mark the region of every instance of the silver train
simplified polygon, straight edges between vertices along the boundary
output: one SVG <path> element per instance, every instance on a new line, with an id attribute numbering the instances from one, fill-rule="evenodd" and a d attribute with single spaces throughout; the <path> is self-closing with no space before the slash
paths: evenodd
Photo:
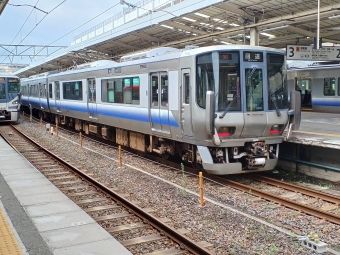
<path id="1" fill-rule="evenodd" d="M 14 123 L 18 121 L 20 116 L 20 104 L 19 100 L 20 94 L 20 81 L 19 77 L 15 76 L 10 76 L 0 75 L 0 122 L 12 122 Z"/>
<path id="2" fill-rule="evenodd" d="M 45 118 L 50 118 L 57 123 L 72 127 L 79 131 L 99 136 L 122 145 L 146 152 L 159 154 L 163 157 L 179 157 L 184 161 L 213 174 L 220 175 L 269 170 L 273 169 L 278 162 L 279 145 L 283 140 L 282 134 L 288 123 L 289 130 L 298 128 L 300 122 L 299 93 L 293 91 L 290 96 L 290 109 L 288 105 L 289 96 L 286 84 L 285 52 L 270 48 L 246 46 L 213 46 L 201 48 L 192 47 L 181 50 L 168 47 L 155 49 L 122 57 L 120 62 L 108 61 L 99 61 L 82 65 L 66 72 L 43 74 L 21 80 L 22 103 L 25 108 L 38 112 Z"/>
<path id="3" fill-rule="evenodd" d="M 303 109 L 308 109 L 319 112 L 334 113 L 340 113 L 340 64 L 335 65 L 326 65 L 312 66 L 305 68 L 293 68 L 288 70 L 288 85 L 289 89 L 294 90 L 294 89 L 301 92 L 301 100 Z"/>

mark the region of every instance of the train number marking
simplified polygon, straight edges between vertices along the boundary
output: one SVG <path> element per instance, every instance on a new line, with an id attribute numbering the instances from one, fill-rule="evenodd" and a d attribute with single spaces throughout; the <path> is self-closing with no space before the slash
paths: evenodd
<path id="1" fill-rule="evenodd" d="M 289 57 L 294 57 L 294 47 L 289 47 L 289 51 L 290 49 L 289 53 L 290 53 Z"/>

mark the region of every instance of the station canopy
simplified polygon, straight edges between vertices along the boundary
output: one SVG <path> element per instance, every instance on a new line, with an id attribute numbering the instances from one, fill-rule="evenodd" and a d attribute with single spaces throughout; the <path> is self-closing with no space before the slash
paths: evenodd
<path id="1" fill-rule="evenodd" d="M 0 15 L 1 15 L 9 0 L 0 0 Z"/>
<path id="2" fill-rule="evenodd" d="M 192 0 L 154 0 L 148 1 L 144 0 L 134 6 L 125 3 L 123 7 L 124 11 L 86 31 L 76 36 L 69 47 L 54 53 L 43 59 L 33 62 L 27 67 L 14 73 L 22 77 L 53 70 L 64 70 L 76 65 L 103 59 L 119 61 L 122 56 L 159 47 L 170 47 L 183 48 L 188 45 L 204 46 L 226 44 L 250 44 L 250 30 L 257 29 L 259 34 L 259 45 L 274 48 L 285 48 L 287 44 L 312 45 L 317 33 L 317 0 L 239 0 L 235 1 L 207 0 L 200 1 Z M 340 0 L 322 0 L 320 8 L 320 36 L 323 44 L 327 43 L 333 45 L 340 44 Z"/>

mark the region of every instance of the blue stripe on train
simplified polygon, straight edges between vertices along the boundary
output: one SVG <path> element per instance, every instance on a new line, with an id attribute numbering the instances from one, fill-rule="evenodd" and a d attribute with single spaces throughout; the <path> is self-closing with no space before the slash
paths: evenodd
<path id="1" fill-rule="evenodd" d="M 131 107 L 117 106 L 105 105 L 97 104 L 97 114 L 112 117 L 125 119 L 144 122 L 150 122 L 148 109 L 144 108 Z M 61 101 L 60 108 L 64 110 L 83 112 L 88 112 L 87 103 L 72 102 L 66 101 Z M 165 115 L 160 118 L 153 116 L 152 118 L 154 123 L 156 124 L 169 125 L 175 127 L 179 127 L 179 126 L 172 114 L 170 110 L 168 119 Z M 39 100 L 30 98 L 31 105 L 32 104 L 40 105 Z M 50 101 L 50 107 L 56 107 L 55 99 L 54 101 Z M 47 104 L 46 100 L 42 100 L 42 106 L 47 108 Z M 28 104 L 28 101 L 23 98 L 22 101 L 24 104 Z"/>

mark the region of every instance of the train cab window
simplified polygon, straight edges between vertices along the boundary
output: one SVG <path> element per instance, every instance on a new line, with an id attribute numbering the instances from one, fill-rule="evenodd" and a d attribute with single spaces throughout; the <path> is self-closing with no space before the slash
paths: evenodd
<path id="1" fill-rule="evenodd" d="M 76 81 L 74 82 L 64 82 L 62 83 L 63 91 L 63 99 L 76 100 L 83 100 L 82 89 L 82 81 Z"/>
<path id="2" fill-rule="evenodd" d="M 49 90 L 48 88 L 49 92 L 49 98 L 52 98 L 53 96 L 52 83 L 49 83 Z"/>
<path id="3" fill-rule="evenodd" d="M 218 111 L 224 111 L 228 106 L 230 111 L 241 111 L 241 94 L 239 82 L 240 73 L 239 56 L 237 52 L 222 52 L 224 53 L 219 53 L 218 57 L 219 63 L 219 75 L 218 98 Z"/>
<path id="4" fill-rule="evenodd" d="M 287 83 L 286 74 L 287 76 L 286 68 L 286 64 L 285 59 L 283 55 L 268 53 L 267 56 L 267 70 L 268 92 L 268 106 L 269 110 L 275 110 L 276 108 L 283 109 L 287 108 L 288 102 L 288 96 Z"/>
<path id="5" fill-rule="evenodd" d="M 217 111 L 223 111 L 228 107 L 229 111 L 240 111 L 241 107 L 240 72 L 240 68 L 239 51 L 231 51 L 229 52 L 216 52 L 200 55 L 197 58 L 197 83 L 196 96 L 197 102 L 200 107 L 205 108 L 206 98 L 206 91 L 214 91 L 217 98 Z"/>
<path id="6" fill-rule="evenodd" d="M 4 83 L 0 83 L 0 99 L 6 99 L 5 84 Z"/>
<path id="7" fill-rule="evenodd" d="M 206 92 L 209 91 L 215 91 L 214 86 L 215 82 L 214 75 L 214 70 L 212 60 L 212 53 L 206 53 L 208 54 L 204 54 L 197 56 L 197 85 L 196 94 L 197 102 L 200 107 L 205 108 L 206 102 Z"/>
<path id="8" fill-rule="evenodd" d="M 335 89 L 336 87 L 335 82 L 335 78 L 324 78 L 324 87 L 323 92 L 324 90 L 324 96 L 335 96 Z"/>
<path id="9" fill-rule="evenodd" d="M 184 100 L 185 104 L 189 104 L 190 102 L 190 97 L 189 99 L 190 93 L 190 74 L 186 73 L 184 75 Z"/>
<path id="10" fill-rule="evenodd" d="M 246 68 L 245 71 L 246 93 L 246 105 L 247 111 L 263 111 L 263 84 L 262 69 Z"/>
<path id="11" fill-rule="evenodd" d="M 161 105 L 167 107 L 168 105 L 168 75 L 161 75 Z"/>
<path id="12" fill-rule="evenodd" d="M 8 81 L 8 93 L 19 93 L 20 91 L 20 80 L 16 78 L 9 78 Z"/>

